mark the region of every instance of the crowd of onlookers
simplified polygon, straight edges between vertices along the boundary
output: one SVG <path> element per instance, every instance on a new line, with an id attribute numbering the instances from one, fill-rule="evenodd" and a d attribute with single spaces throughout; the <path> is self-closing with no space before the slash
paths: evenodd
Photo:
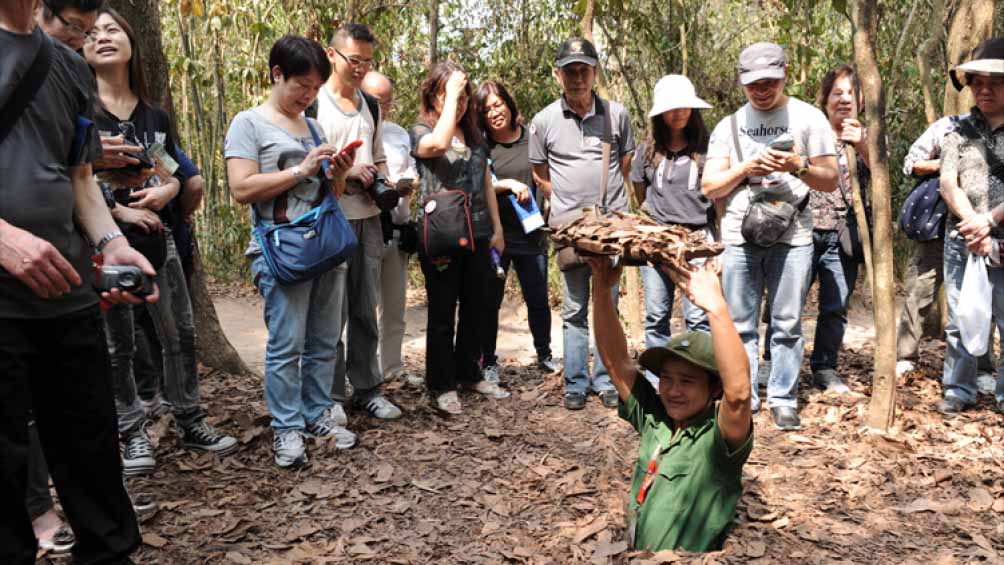
<path id="1" fill-rule="evenodd" d="M 510 267 L 519 279 L 539 370 L 564 374 L 564 407 L 582 410 L 591 392 L 635 426 L 643 441 L 633 488 L 638 546 L 706 549 L 720 543 L 738 500 L 739 476 L 753 444 L 750 417 L 765 403 L 779 430 L 799 430 L 797 395 L 804 348 L 802 317 L 810 286 L 818 280 L 818 310 L 810 366 L 814 385 L 841 395 L 849 391 L 837 364 L 862 255 L 855 197 L 869 210 L 869 136 L 859 119 L 861 95 L 854 67 L 839 64 L 823 76 L 815 105 L 786 95 L 787 57 L 779 45 L 757 42 L 739 54 L 737 75 L 748 102 L 708 130 L 701 111 L 711 108 L 685 76 L 668 74 L 655 85 L 645 134 L 638 144 L 625 106 L 597 95 L 598 53 L 586 39 L 562 42 L 553 69 L 562 95 L 531 118 L 523 116 L 507 86 L 496 80 L 477 85 L 452 61 L 432 66 L 420 87 L 418 120 L 407 129 L 394 122 L 394 84 L 373 69 L 379 42 L 364 25 L 344 24 L 326 47 L 298 35 L 285 35 L 270 47 L 268 100 L 233 117 L 224 147 L 229 187 L 236 202 L 248 205 L 254 228 L 247 254 L 268 327 L 263 394 L 272 420 L 274 462 L 283 469 L 308 463 L 306 438 L 330 438 L 340 450 L 356 445 L 346 407 L 385 421 L 403 417 L 382 386 L 395 378 L 426 388 L 433 408 L 450 417 L 464 413 L 463 390 L 494 399 L 509 398 L 496 355 L 499 314 Z M 223 456 L 238 448 L 238 440 L 210 426 L 200 397 L 191 294 L 193 216 L 201 202 L 203 181 L 165 111 L 151 100 L 138 41 L 129 22 L 97 0 L 16 0 L 0 8 L 0 170 L 0 371 L 2 483 L 13 511 L 0 524 L 0 554 L 5 562 L 30 563 L 36 550 L 73 551 L 79 562 L 125 562 L 138 541 L 137 515 L 150 503 L 127 493 L 123 478 L 157 468 L 148 423 L 170 410 L 182 446 Z M 901 222 L 917 243 L 907 276 L 907 299 L 899 324 L 898 373 L 913 370 L 925 316 L 944 284 L 948 307 L 941 413 L 956 413 L 976 403 L 978 371 L 999 372 L 990 348 L 975 346 L 970 288 L 985 290 L 993 318 L 1004 325 L 1004 283 L 1000 258 L 1004 205 L 1004 40 L 990 40 L 951 73 L 957 88 L 971 88 L 976 104 L 969 114 L 936 121 L 912 147 L 903 169 L 919 181 Z M 554 250 L 562 283 L 563 361 L 551 355 L 547 232 L 586 215 L 629 210 L 631 200 L 660 225 L 685 227 L 725 246 L 723 255 L 683 271 L 658 265 L 643 267 L 646 349 L 637 369 L 617 328 L 620 269 L 568 247 Z M 409 258 L 416 253 L 428 298 L 424 376 L 407 372 L 402 356 Z M 686 331 L 673 337 L 670 328 L 676 294 L 680 295 Z M 703 520 L 674 523 L 679 497 Z M 50 474 L 72 529 L 57 516 L 49 488 Z M 646 505 L 650 487 L 688 475 L 678 492 L 657 487 Z M 149 282 L 134 287 L 118 270 L 132 268 Z M 996 408 L 1004 412 L 1004 379 L 997 377 Z M 666 466 L 695 465 L 677 476 L 656 471 Z M 305 264 L 336 246 L 339 258 Z M 720 492 L 721 496 L 689 499 L 682 492 Z M 596 329 L 590 340 L 590 304 Z"/>

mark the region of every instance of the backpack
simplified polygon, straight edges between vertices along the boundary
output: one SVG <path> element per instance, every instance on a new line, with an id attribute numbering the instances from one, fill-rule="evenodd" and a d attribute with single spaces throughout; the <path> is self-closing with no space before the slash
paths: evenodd
<path id="1" fill-rule="evenodd" d="M 940 194 L 940 179 L 936 174 L 922 178 L 911 191 L 902 207 L 899 222 L 901 229 L 909 239 L 920 242 L 932 241 L 943 237 L 945 228 L 945 221 L 948 211 L 947 206 Z"/>
<path id="2" fill-rule="evenodd" d="M 378 125 L 380 121 L 380 112 L 379 103 L 375 97 L 371 96 L 360 89 L 358 91 L 361 95 L 373 119 L 374 127 L 374 139 L 370 142 L 375 144 L 375 138 Z M 316 98 L 305 111 L 304 114 L 310 118 L 317 119 L 319 102 Z"/>

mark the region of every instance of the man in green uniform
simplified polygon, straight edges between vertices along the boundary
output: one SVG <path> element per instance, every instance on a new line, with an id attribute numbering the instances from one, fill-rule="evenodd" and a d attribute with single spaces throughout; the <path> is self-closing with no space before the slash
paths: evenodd
<path id="1" fill-rule="evenodd" d="M 690 301 L 708 314 L 711 333 L 692 331 L 677 335 L 666 346 L 647 349 L 639 359 L 640 366 L 659 376 L 658 391 L 652 388 L 630 356 L 610 291 L 620 279 L 621 269 L 613 267 L 607 258 L 590 258 L 594 288 L 592 296 L 597 349 L 620 396 L 619 414 L 641 434 L 639 457 L 634 472 L 629 513 L 630 534 L 635 548 L 655 551 L 679 548 L 696 552 L 720 548 L 731 525 L 741 493 L 741 472 L 753 446 L 749 368 L 744 346 L 730 316 L 719 281 L 717 261 L 709 261 L 705 267 L 684 271 L 663 267 Z"/>

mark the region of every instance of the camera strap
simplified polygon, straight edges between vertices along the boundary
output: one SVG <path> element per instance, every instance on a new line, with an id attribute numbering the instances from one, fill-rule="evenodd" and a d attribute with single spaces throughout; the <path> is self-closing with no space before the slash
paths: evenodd
<path id="1" fill-rule="evenodd" d="M 2 144 L 22 116 L 24 112 L 47 78 L 52 66 L 53 46 L 48 36 L 42 32 L 41 37 L 41 44 L 28 71 L 17 85 L 6 103 L 0 111 L 0 144 Z"/>
<path id="2" fill-rule="evenodd" d="M 609 168 L 613 138 L 612 129 L 612 119 L 610 113 L 610 103 L 604 99 L 597 96 L 597 104 L 599 108 L 603 113 L 603 136 L 601 140 L 602 145 L 601 172 L 600 182 L 601 186 L 601 205 L 600 210 L 602 214 L 606 214 L 607 210 L 607 200 Z"/>

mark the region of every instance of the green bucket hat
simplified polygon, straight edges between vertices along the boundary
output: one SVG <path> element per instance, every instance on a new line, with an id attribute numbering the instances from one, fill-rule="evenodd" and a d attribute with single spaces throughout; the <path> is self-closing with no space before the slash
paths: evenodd
<path id="1" fill-rule="evenodd" d="M 639 357 L 639 364 L 645 369 L 656 375 L 660 373 L 662 365 L 667 358 L 675 356 L 690 362 L 716 376 L 720 376 L 717 366 L 714 352 L 712 339 L 709 333 L 698 331 L 688 331 L 672 337 L 667 346 L 649 348 Z"/>

